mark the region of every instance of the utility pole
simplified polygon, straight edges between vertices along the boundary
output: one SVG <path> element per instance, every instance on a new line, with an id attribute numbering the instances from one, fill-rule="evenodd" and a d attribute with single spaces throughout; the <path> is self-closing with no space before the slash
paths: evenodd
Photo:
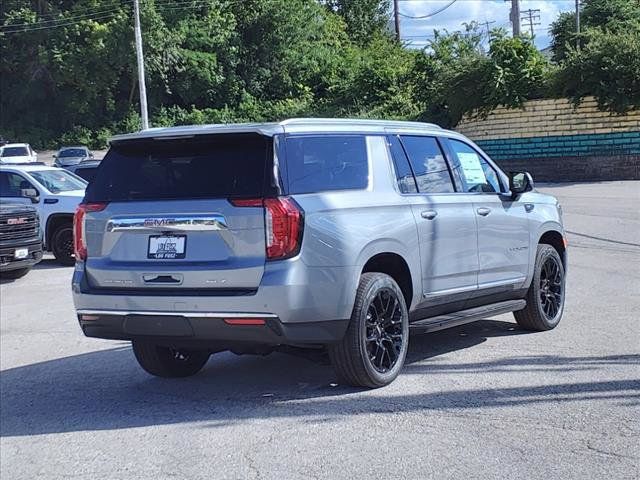
<path id="1" fill-rule="evenodd" d="M 510 19 L 512 23 L 513 31 L 513 37 L 520 36 L 521 32 L 520 31 L 520 24 L 521 20 L 520 11 L 519 0 L 511 0 L 512 5 L 510 15 Z M 504 0 L 507 1 L 509 0 Z"/>
<path id="2" fill-rule="evenodd" d="M 400 25 L 399 4 L 399 0 L 393 0 L 394 21 L 395 27 L 395 32 L 397 41 L 400 41 L 401 34 L 400 29 Z"/>
<path id="3" fill-rule="evenodd" d="M 478 25 L 481 25 L 485 27 L 485 29 L 487 37 L 488 38 L 490 34 L 490 28 L 489 26 L 494 23 L 497 23 L 494 21 L 486 21 L 482 22 L 478 22 Z"/>
<path id="4" fill-rule="evenodd" d="M 540 9 L 529 9 L 523 12 L 524 16 L 521 17 L 521 20 L 524 20 L 528 22 L 530 29 L 532 39 L 534 35 L 534 26 L 541 25 L 540 20 Z"/>
<path id="5" fill-rule="evenodd" d="M 146 90 L 145 78 L 144 59 L 143 53 L 140 20 L 139 0 L 134 0 L 135 40 L 138 70 L 140 97 L 140 101 L 142 125 L 142 130 L 147 130 L 149 127 Z"/>
<path id="6" fill-rule="evenodd" d="M 579 51 L 580 47 L 580 0 L 575 0 L 576 16 L 576 47 Z"/>

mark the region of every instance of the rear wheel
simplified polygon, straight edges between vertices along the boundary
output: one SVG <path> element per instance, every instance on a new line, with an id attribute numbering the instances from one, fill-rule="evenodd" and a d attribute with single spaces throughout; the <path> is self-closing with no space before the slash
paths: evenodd
<path id="1" fill-rule="evenodd" d="M 408 313 L 403 294 L 396 282 L 386 274 L 373 272 L 363 274 L 358 287 L 355 304 L 347 332 L 340 342 L 329 346 L 328 351 L 336 373 L 341 380 L 353 386 L 373 388 L 384 386 L 392 382 L 403 367 L 408 346 Z"/>
<path id="2" fill-rule="evenodd" d="M 28 268 L 23 268 L 19 269 L 11 270 L 0 273 L 0 278 L 7 279 L 17 279 L 21 278 L 27 274 L 31 269 L 31 267 L 26 267 Z"/>
<path id="3" fill-rule="evenodd" d="M 74 252 L 72 224 L 66 224 L 57 228 L 53 233 L 51 237 L 51 249 L 58 263 L 67 266 L 72 266 L 75 262 L 73 255 Z"/>
<path id="4" fill-rule="evenodd" d="M 513 312 L 517 323 L 524 328 L 535 331 L 545 331 L 555 328 L 563 315 L 565 292 L 565 279 L 564 268 L 559 254 L 552 246 L 545 244 L 538 245 L 533 279 L 526 296 L 527 306 L 522 310 Z"/>
<path id="5" fill-rule="evenodd" d="M 199 372 L 207 362 L 210 355 L 208 351 L 198 350 L 180 349 L 161 346 L 149 342 L 141 341 L 132 341 L 132 345 L 135 356 L 141 367 L 151 375 L 170 378 L 191 376 Z"/>

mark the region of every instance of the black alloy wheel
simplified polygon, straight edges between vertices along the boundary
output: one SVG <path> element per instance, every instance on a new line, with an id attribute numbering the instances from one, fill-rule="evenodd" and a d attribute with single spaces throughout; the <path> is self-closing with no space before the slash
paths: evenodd
<path id="1" fill-rule="evenodd" d="M 403 336 L 402 313 L 396 293 L 389 289 L 382 289 L 377 293 L 368 306 L 366 318 L 366 346 L 369 360 L 373 368 L 380 373 L 385 373 L 392 369 L 399 359 L 403 344 Z"/>
<path id="2" fill-rule="evenodd" d="M 548 320 L 553 320 L 557 315 L 561 308 L 563 300 L 563 277 L 562 270 L 557 258 L 551 256 L 546 259 L 541 268 L 539 286 L 540 305 Z"/>

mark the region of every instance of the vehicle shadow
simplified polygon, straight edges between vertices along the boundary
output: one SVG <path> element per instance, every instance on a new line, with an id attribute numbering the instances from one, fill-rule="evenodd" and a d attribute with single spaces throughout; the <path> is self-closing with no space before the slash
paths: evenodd
<path id="1" fill-rule="evenodd" d="M 33 267 L 33 270 L 42 270 L 57 269 L 68 268 L 72 270 L 73 266 L 63 265 L 59 263 L 54 259 L 45 258 Z"/>
<path id="2" fill-rule="evenodd" d="M 150 377 L 139 368 L 128 345 L 122 342 L 117 348 L 93 352 L 0 371 L 0 436 L 7 437 L 78 431 L 109 430 L 155 425 L 200 422 L 207 427 L 217 427 L 258 418 L 294 417 L 306 422 L 310 417 L 332 422 L 343 417 L 371 413 L 415 412 L 436 409 L 492 408 L 526 404 L 575 401 L 591 399 L 617 399 L 637 402 L 640 397 L 640 381 L 607 381 L 514 388 L 491 388 L 400 394 L 392 388 L 374 391 L 366 391 L 336 385 L 332 368 L 282 354 L 274 354 L 267 357 L 244 356 L 238 357 L 228 353 L 215 355 L 199 376 L 183 379 L 162 379 Z M 412 339 L 408 362 L 402 374 L 432 375 L 500 371 L 511 368 L 527 369 L 550 368 L 576 369 L 599 368 L 610 365 L 640 365 L 640 354 L 603 357 L 517 356 L 504 360 L 462 364 L 445 364 L 428 360 L 445 353 L 473 347 L 494 336 L 523 334 L 522 330 L 507 322 L 483 321 L 436 334 L 416 336 Z"/>

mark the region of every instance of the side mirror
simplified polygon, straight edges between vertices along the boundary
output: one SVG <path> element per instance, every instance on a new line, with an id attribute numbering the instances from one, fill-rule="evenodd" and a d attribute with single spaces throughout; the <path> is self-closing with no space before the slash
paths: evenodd
<path id="1" fill-rule="evenodd" d="M 31 199 L 32 203 L 38 203 L 39 199 L 38 193 L 36 189 L 32 188 L 27 188 L 29 189 L 22 189 L 22 195 L 27 198 Z"/>
<path id="2" fill-rule="evenodd" d="M 534 187 L 534 183 L 531 175 L 527 172 L 509 172 L 508 176 L 509 178 L 509 187 L 513 198 L 515 198 L 519 195 L 529 191 L 532 191 Z"/>

